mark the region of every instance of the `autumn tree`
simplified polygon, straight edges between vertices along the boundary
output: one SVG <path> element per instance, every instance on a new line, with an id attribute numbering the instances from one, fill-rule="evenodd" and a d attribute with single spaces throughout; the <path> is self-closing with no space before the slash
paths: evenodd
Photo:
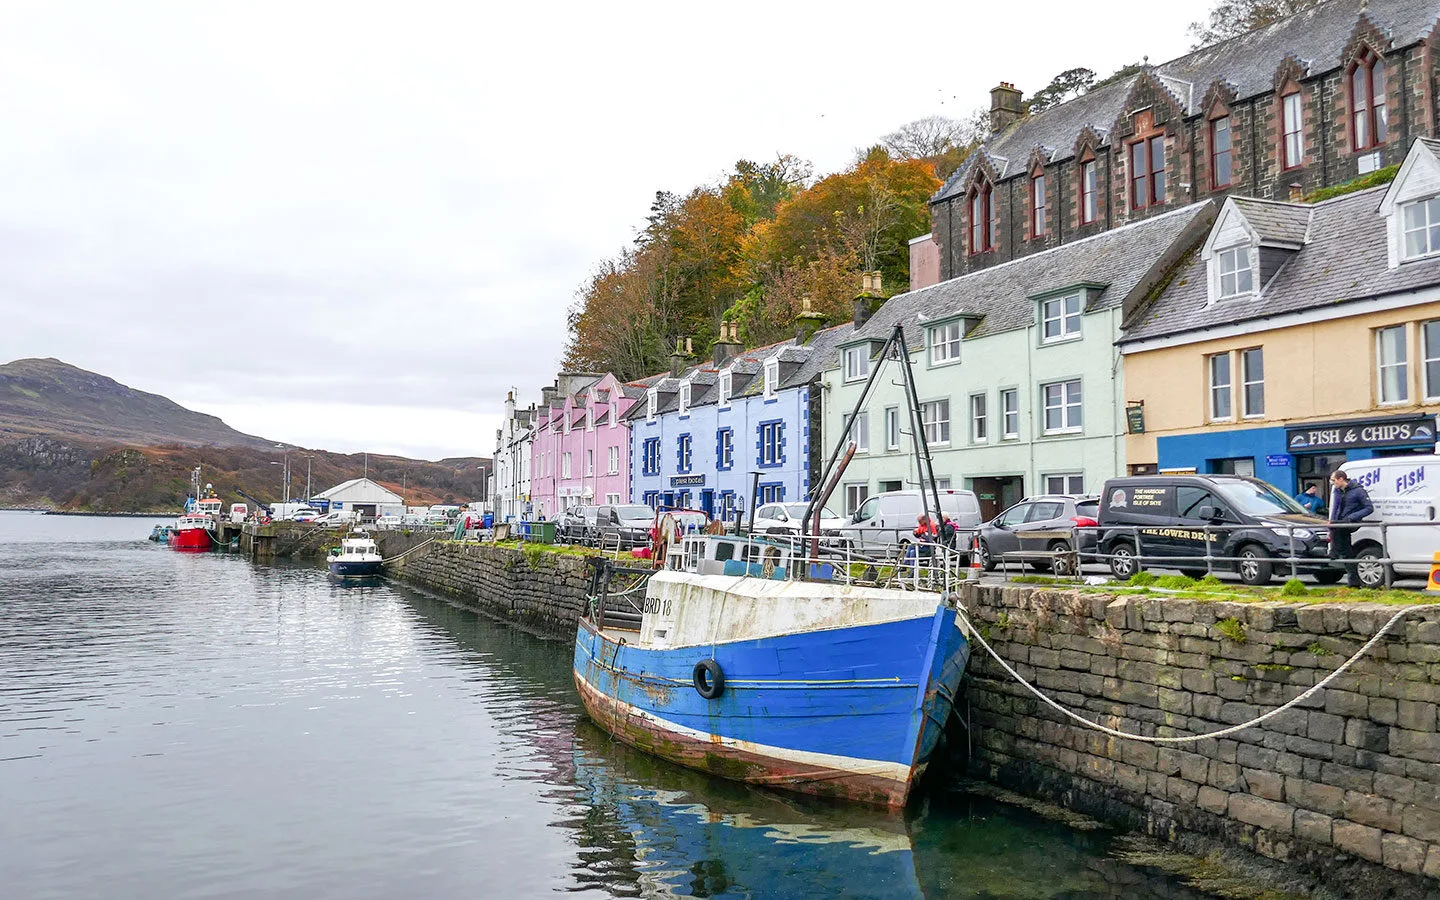
<path id="1" fill-rule="evenodd" d="M 1211 10 L 1207 22 L 1194 22 L 1189 27 L 1189 33 L 1194 40 L 1193 49 L 1198 49 L 1236 37 L 1317 5 L 1322 0 L 1220 0 Z"/>

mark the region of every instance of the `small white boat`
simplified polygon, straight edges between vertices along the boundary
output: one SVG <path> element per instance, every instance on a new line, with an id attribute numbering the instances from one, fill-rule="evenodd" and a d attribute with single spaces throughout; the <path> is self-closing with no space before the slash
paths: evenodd
<path id="1" fill-rule="evenodd" d="M 374 540 L 364 533 L 353 533 L 343 538 L 339 547 L 331 550 L 328 560 L 329 569 L 332 575 L 341 578 L 366 578 L 381 575 L 382 557 Z"/>

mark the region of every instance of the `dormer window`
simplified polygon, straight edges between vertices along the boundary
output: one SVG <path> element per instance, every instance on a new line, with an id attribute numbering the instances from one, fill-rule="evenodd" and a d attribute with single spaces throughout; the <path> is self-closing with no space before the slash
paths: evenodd
<path id="1" fill-rule="evenodd" d="M 652 388 L 647 393 L 647 405 L 646 410 L 647 419 L 654 419 L 658 408 L 658 389 Z"/>
<path id="2" fill-rule="evenodd" d="M 1385 95 L 1385 69 L 1383 61 L 1377 56 L 1367 53 L 1357 61 L 1350 77 L 1352 140 L 1353 147 L 1357 152 L 1367 150 L 1384 145 L 1388 136 L 1388 119 Z"/>
<path id="3" fill-rule="evenodd" d="M 1053 343 L 1081 337 L 1081 295 L 1077 293 L 1045 300 L 1041 302 L 1042 343 Z"/>
<path id="4" fill-rule="evenodd" d="M 562 429 L 564 434 L 569 434 L 572 429 L 571 410 L 561 410 L 562 420 Z"/>
<path id="5" fill-rule="evenodd" d="M 960 322 L 952 322 L 928 328 L 931 366 L 958 363 L 960 359 L 962 334 L 962 326 Z"/>
<path id="6" fill-rule="evenodd" d="M 843 352 L 844 378 L 846 382 L 859 381 L 868 376 L 870 361 L 868 344 L 846 348 Z"/>
<path id="7" fill-rule="evenodd" d="M 1214 257 L 1217 280 L 1217 298 L 1222 300 L 1252 294 L 1254 290 L 1254 272 L 1251 247 L 1243 246 L 1217 252 Z"/>
<path id="8" fill-rule="evenodd" d="M 765 399 L 772 399 L 775 395 L 779 380 L 779 360 L 768 360 L 764 366 L 764 385 L 763 389 Z"/>
<path id="9" fill-rule="evenodd" d="M 1403 259 L 1410 260 L 1440 253 L 1440 197 L 1434 197 L 1401 206 L 1403 237 Z"/>
<path id="10" fill-rule="evenodd" d="M 609 426 L 611 429 L 618 427 L 618 402 L 614 400 L 610 401 Z"/>
<path id="11" fill-rule="evenodd" d="M 1031 238 L 1043 237 L 1047 232 L 1046 211 L 1047 213 L 1046 184 L 1043 169 L 1037 169 L 1031 178 Z"/>
<path id="12" fill-rule="evenodd" d="M 718 379 L 718 395 L 717 406 L 722 407 L 726 407 L 729 405 L 732 392 L 733 381 L 731 372 L 728 370 L 721 372 Z"/>
<path id="13" fill-rule="evenodd" d="M 998 219 L 991 185 L 983 180 L 978 182 L 972 190 L 970 205 L 970 230 L 969 253 L 974 254 L 990 251 L 994 248 L 998 235 Z"/>
<path id="14" fill-rule="evenodd" d="M 689 410 L 691 399 L 691 384 L 688 380 L 679 385 L 678 413 L 682 415 L 687 414 Z"/>
<path id="15" fill-rule="evenodd" d="M 1230 187 L 1232 174 L 1232 136 L 1229 115 L 1211 120 L 1210 128 L 1211 189 L 1220 189 Z"/>

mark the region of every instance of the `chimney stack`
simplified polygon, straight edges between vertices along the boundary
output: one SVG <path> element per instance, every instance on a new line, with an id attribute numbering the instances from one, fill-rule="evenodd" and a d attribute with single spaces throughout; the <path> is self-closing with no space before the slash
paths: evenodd
<path id="1" fill-rule="evenodd" d="M 670 357 L 671 366 L 670 371 L 672 377 L 678 378 L 687 366 L 690 358 L 689 347 L 690 340 L 677 337 L 675 350 Z"/>
<path id="2" fill-rule="evenodd" d="M 862 272 L 862 288 L 859 294 L 854 298 L 853 315 L 853 324 L 856 329 L 861 328 L 868 320 L 884 301 L 882 282 L 882 276 L 880 271 Z"/>
<path id="3" fill-rule="evenodd" d="M 716 367 L 723 367 L 743 351 L 743 345 L 738 338 L 738 323 L 722 321 L 719 336 L 713 346 L 713 361 Z"/>
<path id="4" fill-rule="evenodd" d="M 1302 185 L 1299 183 L 1290 183 L 1288 186 L 1289 190 L 1288 196 L 1289 202 L 1298 203 L 1303 201 Z"/>
<path id="5" fill-rule="evenodd" d="M 992 133 L 1001 133 L 1023 117 L 1022 92 L 1010 83 L 1002 82 L 996 87 L 991 89 L 990 129 Z"/>
<path id="6" fill-rule="evenodd" d="M 811 306 L 811 297 L 807 294 L 802 297 L 802 310 L 796 317 L 794 321 L 796 331 L 794 343 L 798 346 L 806 344 L 817 332 L 828 324 L 828 317 L 821 313 L 814 311 Z"/>

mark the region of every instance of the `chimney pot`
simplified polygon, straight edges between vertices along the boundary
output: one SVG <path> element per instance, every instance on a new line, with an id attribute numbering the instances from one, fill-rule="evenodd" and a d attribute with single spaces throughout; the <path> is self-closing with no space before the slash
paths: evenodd
<path id="1" fill-rule="evenodd" d="M 1292 183 L 1288 185 L 1289 191 L 1289 200 L 1292 202 L 1301 202 L 1303 199 L 1302 187 L 1300 183 Z"/>
<path id="2" fill-rule="evenodd" d="M 693 355 L 693 346 L 691 337 L 685 337 L 685 355 L 689 356 Z"/>

